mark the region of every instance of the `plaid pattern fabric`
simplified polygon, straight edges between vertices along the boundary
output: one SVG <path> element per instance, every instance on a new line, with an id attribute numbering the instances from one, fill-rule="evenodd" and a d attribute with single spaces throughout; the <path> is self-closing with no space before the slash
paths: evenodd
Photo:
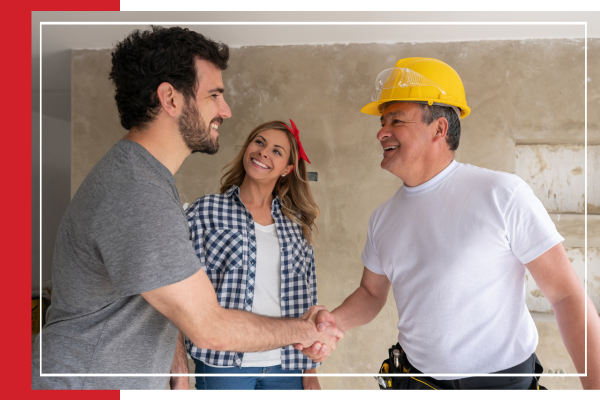
<path id="1" fill-rule="evenodd" d="M 252 311 L 256 268 L 256 240 L 253 218 L 239 198 L 239 188 L 233 185 L 226 193 L 207 195 L 196 200 L 186 211 L 196 254 L 213 285 L 220 305 L 225 308 Z M 300 317 L 313 305 L 317 305 L 316 275 L 313 246 L 307 243 L 299 226 L 285 217 L 281 211 L 281 204 L 278 197 L 273 200 L 271 214 L 275 222 L 281 251 L 281 307 L 282 317 Z M 211 365 L 241 367 L 244 353 L 239 353 L 198 348 L 186 337 L 186 347 L 191 356 L 196 359 Z M 291 346 L 287 346 L 281 349 L 281 357 L 282 369 L 290 370 L 301 369 L 313 369 L 321 364 L 313 362 Z"/>

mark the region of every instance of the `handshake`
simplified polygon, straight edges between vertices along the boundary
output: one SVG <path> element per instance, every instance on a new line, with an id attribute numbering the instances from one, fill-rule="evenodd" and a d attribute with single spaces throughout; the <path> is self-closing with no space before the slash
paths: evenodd
<path id="1" fill-rule="evenodd" d="M 323 362 L 336 349 L 338 341 L 345 337 L 345 333 L 337 327 L 335 317 L 333 314 L 326 310 L 325 306 L 312 306 L 301 318 L 311 323 L 309 330 L 309 335 L 304 344 L 297 343 L 292 346 L 297 350 L 302 351 L 302 353 L 314 362 Z"/>

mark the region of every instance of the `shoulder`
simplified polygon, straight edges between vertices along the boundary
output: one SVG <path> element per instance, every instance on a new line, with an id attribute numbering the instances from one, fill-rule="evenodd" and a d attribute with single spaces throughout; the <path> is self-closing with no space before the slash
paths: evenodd
<path id="1" fill-rule="evenodd" d="M 150 154 L 145 148 L 138 144 L 127 140 L 121 140 L 114 145 L 96 165 L 89 175 L 93 187 L 97 188 L 106 193 L 117 191 L 131 187 L 133 191 L 137 190 L 143 193 L 150 191 L 161 190 L 178 203 L 179 201 L 174 183 L 175 181 L 170 171 Z"/>
<path id="2" fill-rule="evenodd" d="M 527 183 L 520 177 L 514 174 L 505 172 L 492 170 L 467 164 L 461 164 L 455 176 L 457 180 L 461 180 L 463 184 L 481 189 L 487 192 L 498 193 L 504 193 L 510 196 L 516 192 L 520 187 L 528 187 Z"/>
<path id="3" fill-rule="evenodd" d="M 114 189 L 100 201 L 97 208 L 93 210 L 91 222 L 92 230 L 102 227 L 135 226 L 139 228 L 140 224 L 147 224 L 150 220 L 154 223 L 163 223 L 165 227 L 182 220 L 185 225 L 185 218 L 181 204 L 161 187 L 145 181 L 136 181 Z"/>
<path id="4" fill-rule="evenodd" d="M 162 207 L 166 204 L 175 206 L 179 209 L 181 207 L 178 201 L 162 186 L 150 181 L 145 181 L 131 181 L 113 189 L 108 195 L 104 197 L 102 202 L 104 206 L 115 207 L 122 206 L 131 207 L 133 203 L 137 208 Z"/>
<path id="5" fill-rule="evenodd" d="M 224 193 L 222 194 L 210 194 L 203 196 L 199 198 L 195 201 L 187 208 L 186 213 L 189 217 L 195 215 L 200 215 L 207 212 L 211 212 L 229 207 L 231 207 L 234 203 L 233 199 Z"/>
<path id="6" fill-rule="evenodd" d="M 109 213 L 115 213 L 121 210 L 128 215 L 138 214 L 157 213 L 164 214 L 165 211 L 169 210 L 181 212 L 181 206 L 177 200 L 164 188 L 151 182 L 145 181 L 132 181 L 111 190 L 100 202 L 96 215 L 101 214 L 103 210 Z M 131 213 L 133 208 L 135 208 L 135 212 Z"/>
<path id="7" fill-rule="evenodd" d="M 505 187 L 511 187 L 515 188 L 526 182 L 523 179 L 514 174 L 480 167 L 465 163 L 460 165 L 457 176 L 466 177 L 470 179 L 474 179 L 479 183 L 485 183 L 489 185 L 495 185 Z"/>
<path id="8" fill-rule="evenodd" d="M 526 197 L 531 198 L 535 196 L 529 185 L 520 177 L 514 174 L 482 168 L 467 164 L 461 164 L 461 168 L 457 172 L 453 193 L 458 196 L 470 196 L 481 204 L 487 204 L 492 205 L 502 213 L 504 213 L 508 206 L 515 201 L 516 198 Z"/>

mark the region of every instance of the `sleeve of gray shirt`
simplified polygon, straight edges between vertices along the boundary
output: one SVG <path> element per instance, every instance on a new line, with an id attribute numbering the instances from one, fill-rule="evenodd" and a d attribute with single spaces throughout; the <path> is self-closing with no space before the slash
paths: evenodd
<path id="1" fill-rule="evenodd" d="M 102 201 L 92 220 L 92 234 L 107 271 L 116 291 L 123 296 L 138 294 L 175 283 L 190 277 L 200 269 L 201 265 L 194 251 L 185 215 L 178 201 L 157 185 L 147 182 L 138 182 L 113 192 Z"/>

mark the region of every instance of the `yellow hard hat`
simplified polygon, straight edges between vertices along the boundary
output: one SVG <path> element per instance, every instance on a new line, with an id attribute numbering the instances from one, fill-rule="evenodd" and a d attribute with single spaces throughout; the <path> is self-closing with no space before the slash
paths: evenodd
<path id="1" fill-rule="evenodd" d="M 430 105 L 448 105 L 458 107 L 460 111 L 460 118 L 464 118 L 471 112 L 467 104 L 463 83 L 455 70 L 447 64 L 437 59 L 418 57 L 400 59 L 393 68 L 386 69 L 379 74 L 375 82 L 375 90 L 372 97 L 373 101 L 362 108 L 361 112 L 372 115 L 381 115 L 379 105 L 392 101 L 426 102 Z"/>

